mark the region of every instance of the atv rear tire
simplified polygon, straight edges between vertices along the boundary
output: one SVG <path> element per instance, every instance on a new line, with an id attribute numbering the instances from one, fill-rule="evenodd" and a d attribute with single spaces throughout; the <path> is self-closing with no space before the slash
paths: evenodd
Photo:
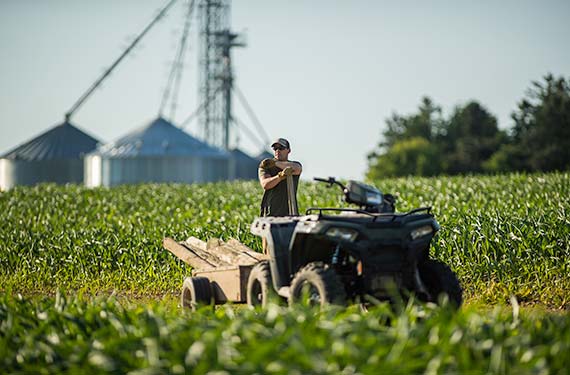
<path id="1" fill-rule="evenodd" d="M 308 264 L 299 271 L 297 273 L 291 282 L 289 300 L 289 305 L 293 305 L 297 303 L 306 303 L 312 306 L 318 306 L 322 307 L 328 304 L 345 305 L 347 297 L 344 286 L 336 272 L 328 265 L 321 262 L 313 262 Z"/>
<path id="2" fill-rule="evenodd" d="M 454 272 L 445 264 L 439 261 L 429 259 L 418 265 L 420 277 L 430 295 L 426 301 L 438 303 L 440 295 L 447 295 L 450 303 L 457 308 L 461 306 L 462 302 L 462 289 L 458 280 Z"/>
<path id="3" fill-rule="evenodd" d="M 204 277 L 189 277 L 184 280 L 181 297 L 181 304 L 183 308 L 189 308 L 193 311 L 196 311 L 199 306 L 208 305 L 212 305 L 213 300 L 213 296 L 210 281 Z"/>
<path id="4" fill-rule="evenodd" d="M 247 297 L 247 304 L 252 307 L 259 306 L 266 307 L 268 302 L 269 297 L 273 291 L 272 284 L 270 266 L 268 261 L 261 261 L 254 266 L 251 271 L 248 278 L 246 295 Z"/>

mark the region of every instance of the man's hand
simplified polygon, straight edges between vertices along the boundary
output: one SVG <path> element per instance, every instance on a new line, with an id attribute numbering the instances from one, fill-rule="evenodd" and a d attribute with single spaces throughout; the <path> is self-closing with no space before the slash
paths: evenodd
<path id="1" fill-rule="evenodd" d="M 267 159 L 263 159 L 260 164 L 260 167 L 264 169 L 269 169 L 275 167 L 275 162 L 276 160 L 272 158 L 265 158 Z"/>
<path id="2" fill-rule="evenodd" d="M 287 167 L 280 171 L 278 175 L 282 178 L 286 178 L 288 176 L 293 174 L 293 168 L 289 167 Z"/>

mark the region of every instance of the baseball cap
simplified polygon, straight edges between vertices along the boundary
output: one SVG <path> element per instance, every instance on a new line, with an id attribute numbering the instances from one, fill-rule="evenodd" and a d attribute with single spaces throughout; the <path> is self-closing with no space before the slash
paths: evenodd
<path id="1" fill-rule="evenodd" d="M 277 138 L 271 145 L 271 147 L 276 146 L 274 145 L 278 144 L 288 149 L 290 149 L 290 145 L 288 140 L 284 138 Z"/>

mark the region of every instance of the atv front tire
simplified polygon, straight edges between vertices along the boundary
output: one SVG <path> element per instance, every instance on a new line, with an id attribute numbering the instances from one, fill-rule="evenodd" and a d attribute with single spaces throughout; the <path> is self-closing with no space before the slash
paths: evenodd
<path id="1" fill-rule="evenodd" d="M 259 306 L 266 307 L 270 295 L 272 291 L 272 284 L 270 266 L 268 261 L 261 261 L 253 267 L 248 278 L 246 297 L 248 306 Z"/>
<path id="2" fill-rule="evenodd" d="M 181 304 L 183 308 L 190 308 L 192 311 L 196 311 L 199 306 L 206 305 L 212 305 L 213 301 L 213 296 L 210 281 L 204 277 L 187 277 L 184 281 L 181 296 Z"/>
<path id="3" fill-rule="evenodd" d="M 462 302 L 462 289 L 458 280 L 454 272 L 445 264 L 439 261 L 429 259 L 418 265 L 420 277 L 429 294 L 427 301 L 438 303 L 440 295 L 447 295 L 450 303 L 457 308 L 461 306 Z"/>
<path id="4" fill-rule="evenodd" d="M 321 262 L 313 262 L 308 264 L 299 271 L 292 280 L 290 288 L 289 303 L 291 306 L 297 303 L 306 303 L 312 306 L 318 306 L 323 307 L 328 304 L 345 305 L 347 297 L 344 286 L 336 272 L 328 265 Z"/>

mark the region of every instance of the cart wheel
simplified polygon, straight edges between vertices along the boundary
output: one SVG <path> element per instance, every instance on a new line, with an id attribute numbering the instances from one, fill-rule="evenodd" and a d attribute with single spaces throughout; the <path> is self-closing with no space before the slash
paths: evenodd
<path id="1" fill-rule="evenodd" d="M 184 280 L 181 297 L 181 304 L 183 308 L 189 308 L 195 312 L 200 305 L 211 305 L 213 301 L 212 289 L 209 280 L 204 277 L 189 277 Z"/>
<path id="2" fill-rule="evenodd" d="M 261 261 L 253 267 L 248 278 L 247 289 L 247 304 L 252 307 L 257 306 L 266 307 L 270 295 L 272 291 L 272 285 L 269 261 Z"/>

